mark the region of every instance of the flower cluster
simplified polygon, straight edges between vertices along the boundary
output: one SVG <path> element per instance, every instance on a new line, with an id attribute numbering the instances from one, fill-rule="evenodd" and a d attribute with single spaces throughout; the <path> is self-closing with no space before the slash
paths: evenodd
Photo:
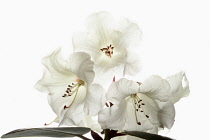
<path id="1" fill-rule="evenodd" d="M 99 129 L 109 129 L 123 131 L 141 131 L 153 133 L 158 133 L 158 128 L 171 128 L 174 122 L 175 114 L 174 104 L 183 97 L 189 95 L 189 86 L 188 81 L 184 72 L 180 72 L 164 79 L 156 75 L 151 76 L 143 82 L 129 80 L 124 78 L 125 75 L 135 75 L 139 70 L 139 60 L 135 51 L 138 49 L 142 33 L 137 24 L 132 22 L 127 19 L 116 19 L 106 12 L 100 12 L 92 15 L 87 18 L 87 31 L 73 34 L 73 47 L 74 53 L 67 59 L 63 59 L 61 55 L 61 49 L 57 49 L 50 55 L 43 58 L 42 63 L 46 68 L 44 73 L 42 79 L 37 82 L 36 87 L 40 91 L 48 93 L 48 102 L 57 117 L 53 122 L 57 122 L 61 125 L 72 125 L 94 127 Z M 100 126 L 95 123 L 91 123 L 94 116 L 98 116 L 98 122 Z M 115 81 L 115 76 L 122 78 Z"/>

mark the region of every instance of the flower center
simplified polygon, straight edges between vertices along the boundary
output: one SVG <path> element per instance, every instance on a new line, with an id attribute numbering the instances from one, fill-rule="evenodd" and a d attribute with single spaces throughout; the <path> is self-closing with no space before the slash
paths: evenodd
<path id="1" fill-rule="evenodd" d="M 105 55 L 111 58 L 112 54 L 113 56 L 113 50 L 114 48 L 111 44 L 105 48 L 100 49 L 101 51 L 105 53 Z"/>
<path id="2" fill-rule="evenodd" d="M 78 80 L 77 78 L 76 83 L 73 83 L 69 85 L 68 86 L 66 90 L 66 93 L 61 97 L 68 97 L 74 95 L 74 96 L 73 100 L 69 106 L 66 106 L 65 104 L 64 109 L 71 107 L 71 106 L 75 100 L 80 86 L 84 86 L 85 83 L 83 83 L 85 82 L 79 79 Z"/>
<path id="3" fill-rule="evenodd" d="M 142 106 L 146 105 L 145 104 L 141 98 L 140 100 L 140 97 L 136 94 L 132 94 L 131 96 L 133 100 L 133 104 L 135 111 L 135 115 L 136 123 L 139 125 L 141 125 L 141 123 L 138 119 L 138 113 L 143 113 L 147 119 L 148 117 L 149 119 L 149 115 L 146 115 L 142 107 Z"/>

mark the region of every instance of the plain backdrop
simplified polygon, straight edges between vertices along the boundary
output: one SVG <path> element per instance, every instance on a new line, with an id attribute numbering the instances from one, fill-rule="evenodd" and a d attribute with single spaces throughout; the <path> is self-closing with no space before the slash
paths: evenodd
<path id="1" fill-rule="evenodd" d="M 189 97 L 183 99 L 176 104 L 176 113 L 175 124 L 169 133 L 162 134 L 180 140 L 191 140 L 206 139 L 209 137 L 210 99 L 210 68 L 209 63 L 210 57 L 210 53 L 209 49 L 210 45 L 210 4 L 208 0 L 178 0 L 174 1 L 170 0 L 156 0 L 152 1 L 134 0 L 84 0 L 70 1 L 60 0 L 56 1 L 52 0 L 21 0 L 17 1 L 5 0 L 1 0 L 0 3 L 0 114 L 0 135 L 15 129 L 22 128 L 43 127 L 43 124 L 51 121 L 56 117 L 47 103 L 46 95 L 35 90 L 34 85 L 42 76 L 44 68 L 41 63 L 41 59 L 59 47 L 63 47 L 63 52 L 71 52 L 72 46 L 72 34 L 82 26 L 86 17 L 94 12 L 107 11 L 118 17 L 126 17 L 139 25 L 143 32 L 143 38 L 140 49 L 135 50 L 141 54 L 142 64 L 142 70 L 136 78 L 140 81 L 153 74 L 156 74 L 165 77 L 176 73 L 182 70 L 185 71 L 190 83 L 191 92 Z M 21 140 L 44 139 L 50 139 L 48 138 L 16 138 Z M 57 126 L 56 123 L 50 126 Z"/>

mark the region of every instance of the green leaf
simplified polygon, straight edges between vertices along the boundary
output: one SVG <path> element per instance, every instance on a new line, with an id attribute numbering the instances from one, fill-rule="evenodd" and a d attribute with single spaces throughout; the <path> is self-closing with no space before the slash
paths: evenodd
<path id="1" fill-rule="evenodd" d="M 23 137 L 55 137 L 59 138 L 68 137 L 74 137 L 76 136 L 81 138 L 84 139 L 88 140 L 88 139 L 82 136 L 90 131 L 90 128 L 80 127 L 52 127 L 50 128 L 37 128 L 19 129 L 15 130 L 10 132 L 3 135 L 2 136 L 1 138 L 6 138 Z"/>
<path id="2" fill-rule="evenodd" d="M 159 135 L 155 134 L 148 133 L 139 131 L 128 131 L 124 132 L 125 134 L 137 137 L 142 138 L 148 140 L 173 140 L 173 139 Z"/>

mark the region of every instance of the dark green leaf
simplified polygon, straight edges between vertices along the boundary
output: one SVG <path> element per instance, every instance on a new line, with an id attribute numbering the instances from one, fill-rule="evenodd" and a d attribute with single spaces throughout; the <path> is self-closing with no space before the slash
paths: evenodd
<path id="1" fill-rule="evenodd" d="M 148 140 L 173 140 L 173 139 L 166 137 L 155 134 L 148 133 L 139 131 L 128 131 L 124 132 L 125 134 L 137 137 L 142 138 Z"/>
<path id="2" fill-rule="evenodd" d="M 81 127 L 55 127 L 51 128 L 35 128 L 23 129 L 19 129 L 15 130 L 1 136 L 3 137 L 0 138 L 6 138 L 23 137 L 55 137 L 59 138 L 64 137 L 74 137 L 76 136 L 85 139 L 82 135 L 83 135 L 89 132 L 90 130 L 89 128 Z"/>

